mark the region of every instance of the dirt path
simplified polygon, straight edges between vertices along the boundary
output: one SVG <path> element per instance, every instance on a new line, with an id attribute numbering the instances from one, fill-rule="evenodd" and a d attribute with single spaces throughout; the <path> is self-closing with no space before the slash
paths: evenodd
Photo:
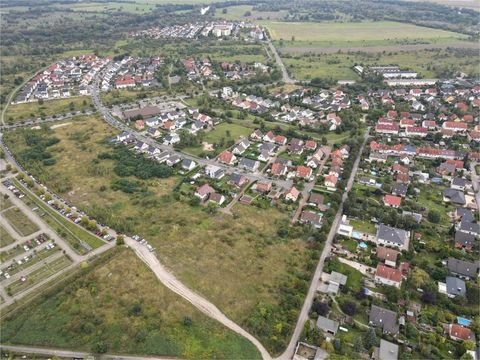
<path id="1" fill-rule="evenodd" d="M 147 248 L 134 240 L 130 238 L 126 238 L 125 243 L 132 248 L 140 259 L 142 259 L 162 283 L 168 288 L 188 301 L 203 313 L 221 323 L 226 327 L 249 340 L 259 351 L 263 359 L 272 359 L 268 352 L 258 340 L 225 315 L 214 305 L 207 300 L 188 288 L 182 283 L 160 263 L 154 253 L 149 252 Z"/>

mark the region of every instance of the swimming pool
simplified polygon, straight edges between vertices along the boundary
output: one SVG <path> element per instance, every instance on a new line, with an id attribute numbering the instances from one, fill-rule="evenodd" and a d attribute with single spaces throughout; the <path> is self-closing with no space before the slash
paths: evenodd
<path id="1" fill-rule="evenodd" d="M 473 321 L 462 317 L 457 317 L 457 323 L 463 326 L 467 326 L 468 327 L 471 323 Z"/>

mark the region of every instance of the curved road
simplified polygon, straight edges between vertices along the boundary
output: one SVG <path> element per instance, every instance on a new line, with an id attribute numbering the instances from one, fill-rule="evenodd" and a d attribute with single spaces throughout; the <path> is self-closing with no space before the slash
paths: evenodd
<path id="1" fill-rule="evenodd" d="M 337 231 L 343 212 L 343 205 L 353 184 L 357 170 L 359 165 L 363 150 L 369 136 L 369 127 L 366 131 L 363 142 L 353 166 L 345 191 L 342 196 L 342 200 L 333 222 L 314 274 L 311 283 L 309 290 L 307 294 L 294 331 L 286 350 L 278 357 L 274 360 L 289 360 L 293 358 L 296 345 L 304 328 L 304 325 L 308 318 L 308 314 L 313 302 L 314 296 L 317 290 L 317 286 L 323 271 L 324 263 L 331 250 L 333 240 Z"/>

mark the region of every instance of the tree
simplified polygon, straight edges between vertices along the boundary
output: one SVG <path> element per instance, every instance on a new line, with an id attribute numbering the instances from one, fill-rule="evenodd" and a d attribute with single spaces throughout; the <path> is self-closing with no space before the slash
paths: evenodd
<path id="1" fill-rule="evenodd" d="M 227 8 L 223 8 L 222 13 L 223 14 L 227 14 L 228 11 Z"/>
<path id="2" fill-rule="evenodd" d="M 312 306 L 312 310 L 318 314 L 318 315 L 325 316 L 327 315 L 329 311 L 329 307 L 327 303 L 325 302 L 319 302 L 315 301 Z"/>
<path id="3" fill-rule="evenodd" d="M 118 247 L 119 246 L 124 245 L 125 241 L 124 243 L 124 236 L 122 235 L 118 235 L 116 239 L 116 243 Z"/>
<path id="4" fill-rule="evenodd" d="M 370 349 L 372 347 L 377 345 L 377 338 L 376 333 L 374 328 L 370 327 L 364 335 L 363 339 L 363 343 L 366 349 Z"/>
<path id="5" fill-rule="evenodd" d="M 353 344 L 353 349 L 356 353 L 360 353 L 364 351 L 364 346 L 362 338 L 363 337 L 357 336 L 354 341 Z"/>
<path id="6" fill-rule="evenodd" d="M 244 14 L 244 17 L 250 17 L 251 16 L 251 12 L 250 11 L 246 11 Z"/>
<path id="7" fill-rule="evenodd" d="M 357 308 L 356 304 L 352 302 L 348 301 L 341 305 L 341 308 L 344 313 L 351 316 L 355 315 Z"/>
<path id="8" fill-rule="evenodd" d="M 441 217 L 439 212 L 435 210 L 430 210 L 427 215 L 427 219 L 432 223 L 437 224 L 441 221 L 440 220 Z"/>

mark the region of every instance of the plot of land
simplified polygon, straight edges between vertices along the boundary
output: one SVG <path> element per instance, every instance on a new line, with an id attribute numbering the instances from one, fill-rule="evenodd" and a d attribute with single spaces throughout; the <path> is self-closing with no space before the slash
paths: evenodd
<path id="1" fill-rule="evenodd" d="M 7 122 L 12 123 L 27 119 L 35 119 L 41 117 L 70 113 L 74 111 L 90 110 L 92 105 L 91 98 L 86 96 L 81 96 L 64 99 L 52 100 L 44 101 L 43 104 L 36 102 L 22 104 L 10 105 L 7 110 L 6 117 Z"/>
<path id="2" fill-rule="evenodd" d="M 13 296 L 28 289 L 45 280 L 49 277 L 60 271 L 68 266 L 72 263 L 70 259 L 66 256 L 61 256 L 61 257 L 50 262 L 46 264 L 42 267 L 32 272 L 27 276 L 25 281 L 22 281 L 22 279 L 17 280 L 7 286 L 7 291 Z"/>
<path id="3" fill-rule="evenodd" d="M 416 26 L 409 24 L 385 21 L 373 22 L 345 23 L 328 23 L 330 22 L 316 23 L 272 22 L 263 23 L 268 29 L 273 40 L 307 41 L 329 44 L 333 46 L 339 46 L 339 43 L 344 42 L 352 45 L 357 44 L 364 45 L 376 43 L 385 45 L 393 41 L 404 40 L 417 40 L 434 41 L 443 39 L 447 39 L 451 40 L 456 39 L 466 38 L 466 36 L 452 32 Z"/>
<path id="4" fill-rule="evenodd" d="M 3 212 L 2 215 L 10 224 L 19 235 L 23 237 L 30 235 L 34 233 L 39 230 L 38 226 L 31 221 L 19 208 L 13 207 Z"/>
<path id="5" fill-rule="evenodd" d="M 191 207 L 187 201 L 175 201 L 172 191 L 179 180 L 176 176 L 165 179 L 136 180 L 147 188 L 146 192 L 128 194 L 110 188 L 111 181 L 118 178 L 113 171 L 114 160 L 98 160 L 98 154 L 112 150 L 105 140 L 116 132 L 95 116 L 86 121 L 74 121 L 71 126 L 54 129 L 48 136 L 56 136 L 61 141 L 49 148 L 56 161 L 56 165 L 33 170 L 33 175 L 55 192 L 103 223 L 123 232 L 138 233 L 156 247 L 159 258 L 166 265 L 185 283 L 212 301 L 236 321 L 245 326 L 266 342 L 269 347 L 278 351 L 283 347 L 301 304 L 301 295 L 296 297 L 294 302 L 279 304 L 288 286 L 283 285 L 285 281 L 294 282 L 297 290 L 299 286 L 307 288 L 310 274 L 307 267 L 313 254 L 300 232 L 292 231 L 288 238 L 282 239 L 276 234 L 280 225 L 289 223 L 289 215 L 274 208 L 260 209 L 253 207 L 235 206 L 235 217 L 221 213 L 214 215 L 206 213 L 203 207 Z M 26 145 L 19 131 L 9 132 L 6 141 L 14 152 L 22 151 Z M 225 135 L 226 128 L 231 130 L 231 137 L 251 133 L 240 126 L 226 127 L 226 123 L 209 136 L 217 137 Z M 276 333 L 269 333 L 274 326 L 279 320 L 284 324 L 281 331 Z M 269 309 L 267 317 L 260 315 L 264 308 Z"/>
<path id="6" fill-rule="evenodd" d="M 3 247 L 12 243 L 15 242 L 15 239 L 8 233 L 4 227 L 0 225 L 0 247 Z"/>
<path id="7" fill-rule="evenodd" d="M 13 206 L 13 204 L 10 199 L 5 199 L 2 194 L 1 198 L 0 199 L 0 211 L 8 208 L 12 206 Z"/>
<path id="8" fill-rule="evenodd" d="M 225 358 L 244 359 L 258 359 L 259 355 L 254 347 L 246 340 L 206 317 L 181 298 L 160 284 L 143 262 L 127 249 L 122 249 L 99 262 L 96 266 L 85 270 L 73 281 L 63 289 L 59 288 L 53 291 L 38 302 L 2 322 L 2 342 L 42 346 L 69 347 L 98 352 L 97 346 L 99 341 L 109 352 L 150 355 L 176 356 L 187 359 Z"/>

